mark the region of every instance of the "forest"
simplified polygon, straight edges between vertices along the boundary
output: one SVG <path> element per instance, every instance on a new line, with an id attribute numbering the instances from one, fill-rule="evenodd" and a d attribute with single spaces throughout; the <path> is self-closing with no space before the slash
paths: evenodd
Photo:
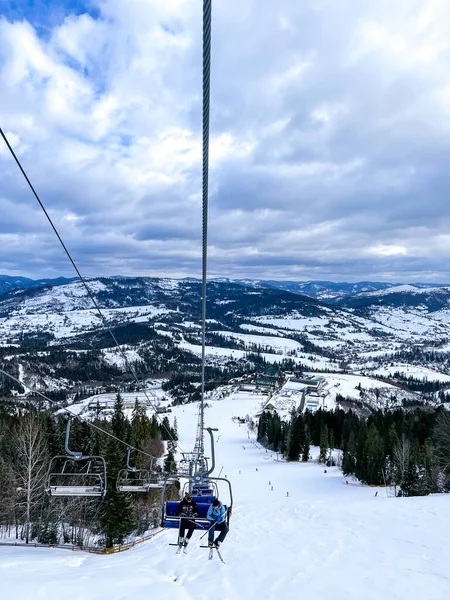
<path id="1" fill-rule="evenodd" d="M 319 411 L 301 413 L 292 411 L 289 422 L 282 421 L 276 411 L 264 411 L 260 418 L 258 428 L 258 440 L 267 447 L 279 452 L 289 461 L 310 461 L 310 445 L 320 447 L 319 460 L 326 466 L 339 464 L 342 468 L 344 475 L 353 476 L 364 484 L 393 486 L 396 495 L 411 496 L 450 491 L 450 414 L 442 408 L 432 409 L 422 407 L 411 410 L 398 409 L 387 411 L 378 410 L 366 418 L 359 416 L 351 410 Z"/>
<path id="2" fill-rule="evenodd" d="M 22 407 L 13 411 L 7 404 L 0 407 L 0 537 L 49 544 L 71 544 L 76 546 L 107 548 L 123 543 L 130 535 L 138 537 L 159 524 L 161 512 L 161 488 L 144 493 L 125 493 L 117 491 L 117 478 L 127 463 L 127 444 L 143 451 L 131 453 L 135 468 L 144 469 L 149 468 L 149 455 L 159 459 L 152 467 L 162 473 L 170 473 L 176 468 L 174 454 L 177 439 L 176 422 L 172 428 L 166 416 L 159 424 L 155 416 L 149 419 L 144 408 L 136 401 L 130 422 L 124 414 L 122 397 L 118 393 L 114 406 L 114 411 L 110 420 L 95 419 L 93 423 L 98 429 L 79 419 L 72 419 L 70 434 L 70 448 L 89 456 L 102 455 L 106 460 L 107 477 L 105 498 L 77 497 L 55 497 L 48 494 L 49 468 L 52 457 L 63 455 L 67 418 L 47 411 L 39 412 L 32 406 Z M 167 452 L 163 460 L 164 441 L 167 441 Z M 171 495 L 177 494 L 177 489 L 171 489 Z"/>

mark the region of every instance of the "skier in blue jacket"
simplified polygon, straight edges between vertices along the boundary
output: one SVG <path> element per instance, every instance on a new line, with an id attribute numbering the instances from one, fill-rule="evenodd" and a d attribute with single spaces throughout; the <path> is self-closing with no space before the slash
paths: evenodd
<path id="1" fill-rule="evenodd" d="M 208 543 L 210 547 L 216 546 L 217 548 L 223 542 L 229 530 L 226 521 L 226 510 L 222 503 L 216 497 L 215 499 L 209 508 L 207 514 L 207 518 L 211 525 L 208 535 Z M 217 539 L 214 542 L 214 534 L 216 529 L 221 532 Z"/>

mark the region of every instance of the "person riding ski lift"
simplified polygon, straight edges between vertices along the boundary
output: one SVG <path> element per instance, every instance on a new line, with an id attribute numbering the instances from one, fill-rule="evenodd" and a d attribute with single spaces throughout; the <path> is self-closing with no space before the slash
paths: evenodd
<path id="1" fill-rule="evenodd" d="M 227 512 L 224 506 L 219 500 L 218 498 L 215 498 L 208 510 L 207 514 L 207 518 L 211 525 L 208 534 L 208 543 L 209 547 L 215 546 L 218 548 L 225 538 L 229 530 L 226 521 L 226 514 Z M 215 529 L 217 529 L 221 533 L 214 542 Z"/>
<path id="2" fill-rule="evenodd" d="M 181 545 L 187 546 L 195 528 L 195 522 L 194 518 L 198 516 L 198 507 L 192 496 L 189 492 L 186 492 L 184 498 L 180 503 L 176 514 L 181 517 L 180 520 L 179 535 L 178 544 Z M 187 536 L 184 535 L 187 528 Z"/>

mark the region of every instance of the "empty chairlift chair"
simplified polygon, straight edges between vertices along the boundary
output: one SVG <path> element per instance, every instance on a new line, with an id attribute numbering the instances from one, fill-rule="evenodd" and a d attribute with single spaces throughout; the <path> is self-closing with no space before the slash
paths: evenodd
<path id="1" fill-rule="evenodd" d="M 161 478 L 161 474 L 152 470 L 140 469 L 130 465 L 130 456 L 131 448 L 128 448 L 127 453 L 127 464 L 125 469 L 120 470 L 118 475 L 116 487 L 119 492 L 143 493 L 147 492 L 151 489 L 161 489 L 163 486 L 163 482 Z"/>
<path id="2" fill-rule="evenodd" d="M 69 449 L 69 438 L 70 434 L 71 420 L 69 419 L 66 426 L 65 445 L 65 455 L 60 455 L 53 457 L 50 463 L 47 484 L 47 491 L 51 496 L 74 497 L 98 497 L 102 498 L 106 493 L 107 476 L 106 475 L 106 463 L 103 456 L 85 455 L 81 452 L 74 452 Z"/>

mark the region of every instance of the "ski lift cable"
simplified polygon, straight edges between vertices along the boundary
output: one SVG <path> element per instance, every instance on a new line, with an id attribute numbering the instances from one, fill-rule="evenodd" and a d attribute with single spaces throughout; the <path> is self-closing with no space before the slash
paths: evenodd
<path id="1" fill-rule="evenodd" d="M 203 5 L 203 76 L 202 131 L 202 298 L 201 321 L 201 390 L 197 431 L 194 451 L 197 455 L 199 463 L 203 461 L 204 455 L 204 406 L 205 384 L 206 342 L 206 295 L 207 273 L 208 196 L 209 140 L 210 100 L 210 69 L 211 47 L 211 0 L 204 0 Z"/>
<path id="2" fill-rule="evenodd" d="M 211 46 L 211 18 L 212 4 L 211 0 L 204 0 L 203 7 L 203 151 L 202 160 L 203 164 L 202 175 L 202 293 L 202 352 L 201 359 L 202 363 L 201 370 L 201 402 L 200 433 L 201 436 L 200 447 L 203 454 L 204 449 L 203 439 L 204 423 L 204 407 L 205 373 L 206 301 L 207 259 L 208 210 L 208 190 L 209 168 L 209 132 L 210 110 L 210 68 Z"/>
<path id="3" fill-rule="evenodd" d="M 1 127 L 0 128 L 0 134 L 34 195 L 45 215 L 73 267 L 100 317 L 104 325 L 110 334 L 123 359 L 128 370 L 132 375 L 136 383 L 140 383 L 136 373 L 129 361 L 124 350 L 119 344 L 101 309 L 85 279 L 82 275 L 64 242 L 56 227 L 39 196 L 26 173 Z M 147 394 L 145 388 L 143 392 L 153 411 L 159 421 L 166 431 L 171 441 L 175 442 L 180 451 L 183 452 L 181 448 L 173 437 L 172 433 L 166 426 L 162 418 L 160 418 L 152 401 Z"/>
<path id="4" fill-rule="evenodd" d="M 84 418 L 80 415 L 73 412 L 66 407 L 62 407 L 61 410 L 63 410 L 69 414 L 71 418 L 77 418 L 81 421 L 88 424 L 91 427 L 115 440 L 124 445 L 128 448 L 135 451 L 140 453 L 154 460 L 157 460 L 157 457 L 151 455 L 140 449 L 133 446 L 109 432 L 96 425 L 90 421 Z M 8 377 L 17 383 L 22 386 L 22 382 L 17 378 L 6 371 L 0 367 L 0 373 Z M 37 394 L 47 401 L 52 405 L 57 404 L 57 402 L 49 398 L 44 394 L 36 389 L 32 391 Z"/>

